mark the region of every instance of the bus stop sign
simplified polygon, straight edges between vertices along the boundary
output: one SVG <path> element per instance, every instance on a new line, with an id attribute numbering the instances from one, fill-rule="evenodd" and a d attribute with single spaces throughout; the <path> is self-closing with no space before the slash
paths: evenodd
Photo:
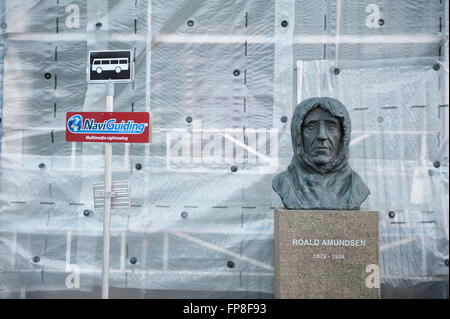
<path id="1" fill-rule="evenodd" d="M 112 51 L 90 51 L 89 54 L 87 68 L 87 81 L 90 83 L 103 83 L 110 82 L 125 83 L 132 82 L 134 77 L 134 58 L 131 50 L 114 50 Z"/>

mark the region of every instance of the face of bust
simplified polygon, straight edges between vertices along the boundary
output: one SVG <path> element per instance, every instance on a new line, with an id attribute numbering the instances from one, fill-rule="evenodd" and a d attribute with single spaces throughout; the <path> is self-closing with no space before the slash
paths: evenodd
<path id="1" fill-rule="evenodd" d="M 301 130 L 303 141 L 303 147 L 305 152 L 316 166 L 321 166 L 331 162 L 337 157 L 342 134 L 341 124 L 338 118 L 337 118 L 328 112 L 323 110 L 319 107 L 316 107 L 307 114 L 303 122 Z"/>

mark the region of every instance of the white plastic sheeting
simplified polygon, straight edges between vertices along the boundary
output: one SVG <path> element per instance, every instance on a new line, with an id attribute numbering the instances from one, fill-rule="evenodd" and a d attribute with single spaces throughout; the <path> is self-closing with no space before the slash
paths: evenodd
<path id="1" fill-rule="evenodd" d="M 1 91 L 0 216 L 0 295 L 25 298 L 36 292 L 55 292 L 58 297 L 70 292 L 91 292 L 101 283 L 102 233 L 103 211 L 94 209 L 92 185 L 103 181 L 103 144 L 91 143 L 67 143 L 64 139 L 65 112 L 104 110 L 105 85 L 85 83 L 86 58 L 88 50 L 135 49 L 136 65 L 135 83 L 115 85 L 114 111 L 149 111 L 152 115 L 153 133 L 150 145 L 113 144 L 113 180 L 131 182 L 131 209 L 112 210 L 111 287 L 152 291 L 187 291 L 184 296 L 273 297 L 273 208 L 282 204 L 271 188 L 272 177 L 288 165 L 292 156 L 289 121 L 297 102 L 313 96 L 331 96 L 342 100 L 351 114 L 353 130 L 350 162 L 372 191 L 362 208 L 380 211 L 381 291 L 383 297 L 448 297 L 448 228 L 449 224 L 448 155 L 448 1 L 327 1 L 185 0 L 169 1 L 81 0 L 23 1 L 1 0 L 0 5 Z"/>

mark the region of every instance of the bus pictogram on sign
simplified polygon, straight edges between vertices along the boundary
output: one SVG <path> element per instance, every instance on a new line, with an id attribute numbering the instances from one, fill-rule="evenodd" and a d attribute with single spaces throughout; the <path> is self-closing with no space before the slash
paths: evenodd
<path id="1" fill-rule="evenodd" d="M 118 50 L 112 51 L 89 51 L 87 74 L 87 81 L 90 83 L 123 82 L 132 82 L 134 75 L 133 58 L 131 49 L 122 51 Z"/>

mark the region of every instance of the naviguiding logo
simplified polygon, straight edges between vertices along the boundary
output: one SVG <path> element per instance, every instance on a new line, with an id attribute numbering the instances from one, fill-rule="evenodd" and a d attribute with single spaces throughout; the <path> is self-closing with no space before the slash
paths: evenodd
<path id="1" fill-rule="evenodd" d="M 87 133 L 94 134 L 142 134 L 149 123 L 136 123 L 132 120 L 127 121 L 123 120 L 119 122 L 116 118 L 112 118 L 108 120 L 104 120 L 103 122 L 98 122 L 93 118 L 85 118 L 83 121 L 83 115 L 77 114 L 69 118 L 67 122 L 67 127 L 70 132 L 76 134 L 83 134 Z"/>
<path id="2" fill-rule="evenodd" d="M 150 114 L 147 112 L 68 112 L 66 115 L 66 141 L 71 142 L 106 142 L 139 143 L 148 143 L 150 138 Z"/>

